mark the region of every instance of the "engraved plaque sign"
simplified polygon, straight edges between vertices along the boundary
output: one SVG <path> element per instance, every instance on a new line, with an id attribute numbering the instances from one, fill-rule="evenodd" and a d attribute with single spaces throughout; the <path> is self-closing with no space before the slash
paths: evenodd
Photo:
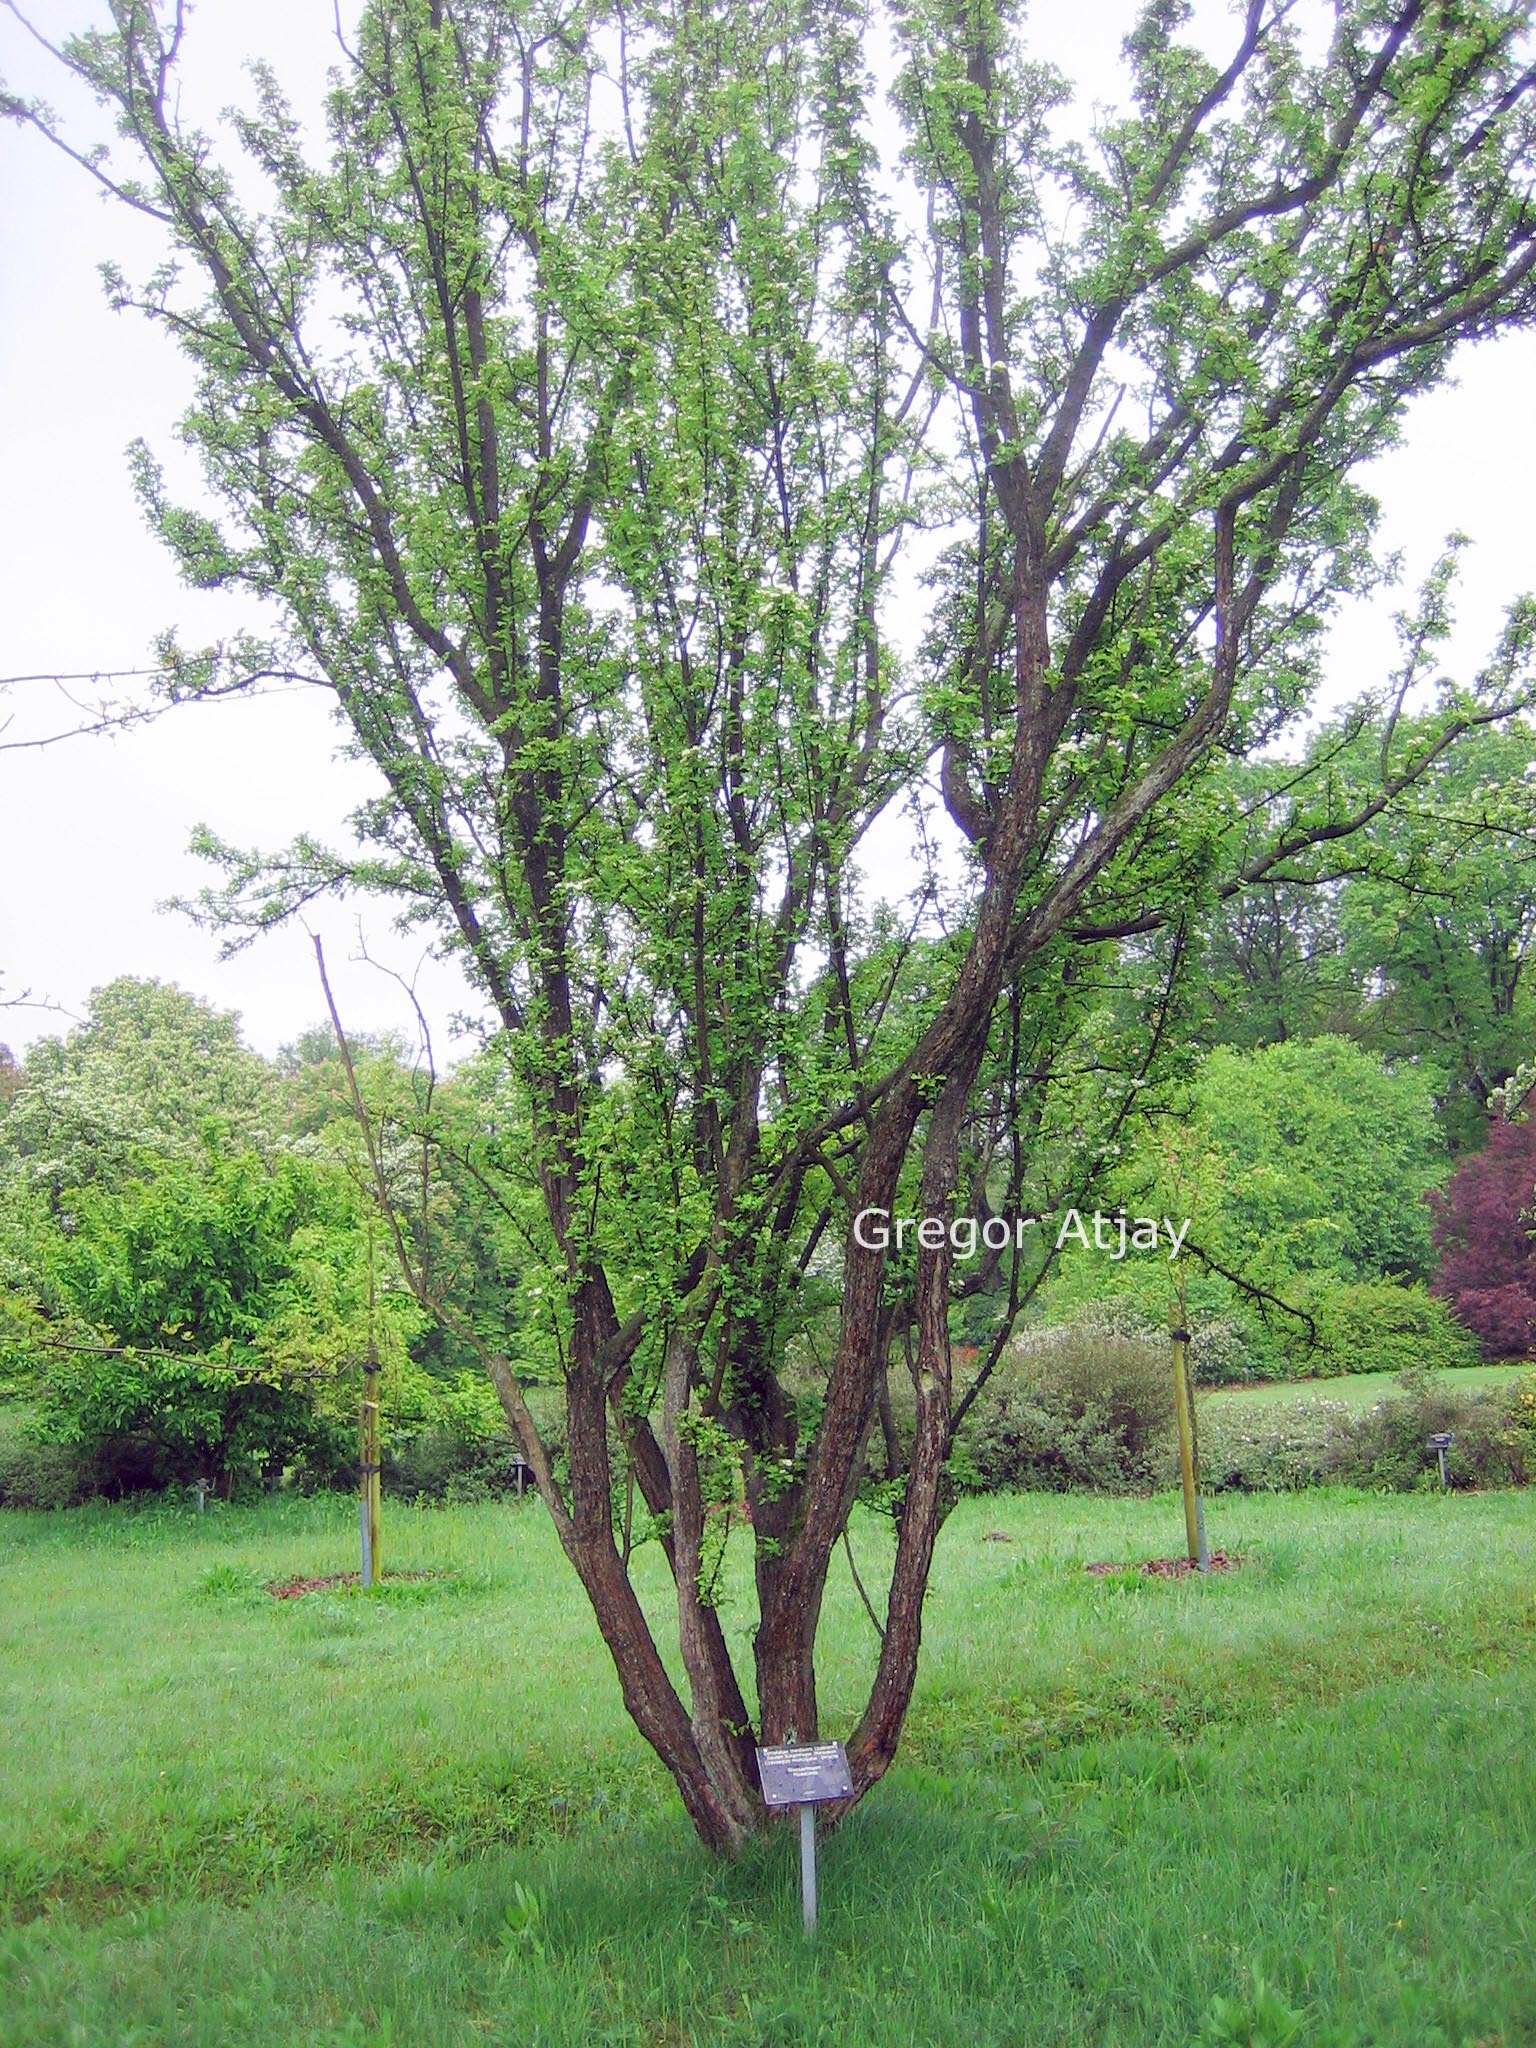
<path id="1" fill-rule="evenodd" d="M 770 1807 L 815 1804 L 851 1796 L 853 1788 L 845 1748 L 839 1741 L 810 1745 L 761 1748 L 756 1751 L 764 1803 Z"/>

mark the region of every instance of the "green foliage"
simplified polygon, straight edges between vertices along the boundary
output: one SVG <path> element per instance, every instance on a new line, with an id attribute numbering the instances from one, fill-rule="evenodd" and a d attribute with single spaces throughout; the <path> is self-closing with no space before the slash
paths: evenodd
<path id="1" fill-rule="evenodd" d="M 1387 1281 L 1357 1281 L 1343 1287 L 1315 1281 L 1297 1292 L 1298 1304 L 1310 1311 L 1317 1329 L 1317 1348 L 1290 1354 L 1314 1376 L 1412 1370 L 1434 1372 L 1476 1365 L 1480 1355 L 1477 1343 L 1444 1302 L 1417 1283 L 1406 1286 Z"/>
<path id="2" fill-rule="evenodd" d="M 1426 1194 L 1450 1168 L 1437 1133 L 1431 1076 L 1412 1067 L 1390 1072 L 1372 1055 L 1344 1039 L 1325 1037 L 1244 1051 L 1219 1046 L 1200 1065 L 1173 1115 L 1149 1125 L 1110 1182 L 1111 1198 L 1128 1212 L 1191 1219 L 1187 1247 L 1175 1264 L 1160 1256 L 1119 1261 L 1069 1245 L 1044 1295 L 1047 1314 L 1061 1321 L 1108 1303 L 1132 1325 L 1163 1329 L 1175 1305 L 1195 1333 L 1192 1366 L 1206 1384 L 1239 1377 L 1283 1378 L 1398 1367 L 1415 1359 L 1436 1367 L 1472 1363 L 1466 1332 L 1419 1284 L 1434 1262 Z"/>
<path id="3" fill-rule="evenodd" d="M 1266 1399 L 1245 1390 L 1198 1402 L 1198 1448 L 1202 1485 L 1212 1491 L 1288 1491 L 1327 1483 L 1416 1492 L 1437 1481 L 1437 1466 L 1425 1446 L 1430 1433 L 1454 1433 L 1448 1474 L 1454 1487 L 1517 1487 L 1536 1480 L 1536 1383 L 1484 1385 L 1478 1377 L 1404 1360 L 1399 1374 L 1380 1370 L 1340 1382 L 1337 1393 Z M 1043 1330 L 1014 1346 L 977 1402 L 961 1436 L 950 1472 L 963 1491 L 1144 1492 L 1175 1483 L 1177 1475 L 1171 1365 L 1166 1336 L 1077 1328 Z"/>
<path id="4" fill-rule="evenodd" d="M 114 1190 L 93 1186 L 65 1192 L 70 1208 L 34 1245 L 42 1319 L 38 1333 L 38 1428 L 113 1474 L 112 1488 L 208 1476 L 222 1487 L 275 1477 L 298 1460 L 328 1474 L 350 1454 L 340 1377 L 360 1359 L 368 1341 L 370 1284 L 357 1193 L 340 1171 L 287 1155 L 270 1162 L 243 1154 L 194 1166 L 177 1162 Z M 376 1318 L 387 1354 L 402 1316 L 389 1297 Z"/>
<path id="5" fill-rule="evenodd" d="M 1393 1072 L 1343 1038 L 1268 1046 L 1247 1055 L 1219 1047 L 1202 1067 L 1194 1092 L 1192 1144 L 1207 1143 L 1212 1151 L 1213 1248 L 1230 1264 L 1265 1274 L 1332 1274 L 1347 1280 L 1385 1276 L 1424 1279 L 1433 1267 L 1429 1212 L 1423 1197 L 1446 1172 L 1437 1137 L 1432 1089 L 1424 1074 L 1408 1067 Z"/>
<path id="6" fill-rule="evenodd" d="M 1393 1059 L 1413 1059 L 1439 1071 L 1437 1093 L 1444 1128 L 1454 1150 L 1476 1149 L 1482 1142 L 1489 1096 L 1509 1079 L 1536 1026 L 1536 995 L 1526 975 L 1536 934 L 1536 735 L 1524 724 L 1481 734 L 1453 752 L 1377 830 L 1366 872 L 1341 891 L 1340 918 L 1343 963 L 1363 995 L 1359 1028 L 1363 1041 Z"/>
<path id="7" fill-rule="evenodd" d="M 1215 1998 L 1202 2022 L 1196 2048 L 1300 2048 L 1307 2016 L 1303 2010 L 1291 2006 L 1279 1991 L 1256 1974 L 1246 1996 Z"/>
<path id="8" fill-rule="evenodd" d="M 525 1953 L 542 1962 L 545 1953 L 544 1930 L 544 1905 L 542 1895 L 537 1889 L 514 1879 L 511 1898 L 504 1905 L 501 1935 L 508 1952 L 509 1964 Z"/>
<path id="9" fill-rule="evenodd" d="M 380 1175 L 391 1217 L 375 1219 L 382 1268 L 401 1281 L 395 1230 L 406 1249 L 423 1308 L 411 1344 L 412 1358 L 439 1383 L 444 1400 L 461 1400 L 465 1374 L 485 1374 L 475 1337 L 515 1362 L 520 1378 L 535 1380 L 558 1374 L 556 1348 L 524 1335 L 539 1288 L 537 1192 L 526 1144 L 528 1107 L 506 1089 L 504 1063 L 484 1053 L 467 1061 L 446 1081 L 433 1074 L 422 1049 L 413 1058 L 398 1040 L 361 1041 L 350 1047 L 353 1071 L 372 1142 L 364 1139 L 339 1047 L 331 1030 L 311 1032 L 279 1056 L 287 1137 L 299 1152 L 342 1164 L 376 1208 Z M 487 1384 L 484 1396 L 503 1431 L 506 1422 Z M 447 1410 L 439 1419 L 450 1435 L 458 1423 Z M 433 1315 L 433 1302 L 447 1306 L 448 1316 Z"/>
<path id="10" fill-rule="evenodd" d="M 463 1373 L 453 1381 L 433 1381 L 413 1427 L 392 1412 L 383 1452 L 383 1483 L 387 1494 L 405 1501 L 462 1503 L 511 1497 L 518 1493 L 517 1453 L 499 1404 L 483 1373 Z M 538 1414 L 541 1431 L 557 1466 L 564 1460 L 564 1418 L 559 1401 L 535 1389 L 529 1396 Z M 524 1473 L 523 1489 L 531 1494 L 532 1482 Z"/>
<path id="11" fill-rule="evenodd" d="M 356 1365 L 372 1337 L 385 1360 L 386 1439 L 400 1450 L 399 1479 L 408 1493 L 497 1483 L 508 1467 L 505 1420 L 480 1367 L 403 1293 L 385 1223 L 372 1217 L 371 1172 L 334 1035 L 310 1032 L 272 1068 L 240 1045 L 237 1022 L 160 985 L 124 982 L 96 994 L 86 1025 L 33 1051 L 0 1135 L 0 1383 L 36 1402 L 31 1442 L 9 1484 L 12 1498 L 42 1503 L 177 1484 L 199 1474 L 242 1485 L 287 1469 L 304 1484 L 325 1483 L 355 1459 Z M 515 1278 L 504 1217 L 460 1168 L 462 1134 L 482 1115 L 474 1089 L 433 1085 L 394 1040 L 354 1047 L 355 1068 L 405 1237 L 428 1263 L 454 1271 L 461 1296 L 505 1336 Z"/>
<path id="12" fill-rule="evenodd" d="M 1149 1334 L 1119 1335 L 1080 1327 L 1038 1332 L 1018 1342 L 977 1403 L 961 1442 L 977 1489 L 991 1491 L 1014 1489 L 1145 1491 L 1169 1479 L 1173 1457 L 1174 1391 L 1170 1348 Z"/>
<path id="13" fill-rule="evenodd" d="M 1518 1455 L 1527 1474 L 1536 1479 L 1536 1373 L 1527 1376 L 1516 1390 L 1510 1413 L 1509 1435 L 1513 1440 L 1510 1446 Z"/>
<path id="14" fill-rule="evenodd" d="M 1426 1445 L 1430 1434 L 1449 1431 L 1456 1439 L 1448 1454 L 1448 1478 L 1453 1488 L 1523 1486 L 1536 1479 L 1536 1459 L 1520 1430 L 1518 1397 L 1513 1389 L 1465 1392 L 1446 1379 L 1413 1380 L 1410 1376 L 1375 1406 L 1363 1409 L 1327 1397 L 1249 1409 L 1239 1398 L 1229 1405 L 1202 1405 L 1200 1433 L 1202 1483 L 1210 1490 L 1288 1491 L 1315 1485 L 1342 1484 L 1410 1493 L 1438 1489 L 1438 1464 Z"/>
<path id="15" fill-rule="evenodd" d="M 1439 1488 L 1438 1470 L 1425 1444 L 1432 1433 L 1450 1433 L 1455 1439 L 1447 1454 L 1447 1480 L 1452 1489 L 1530 1484 L 1536 1473 L 1513 1426 L 1515 1417 L 1509 1393 L 1464 1397 L 1447 1384 L 1430 1381 L 1420 1389 L 1386 1401 L 1362 1416 L 1341 1476 L 1358 1484 L 1427 1492 Z"/>
<path id="16" fill-rule="evenodd" d="M 504 1426 L 497 1437 L 467 1437 L 443 1425 L 430 1424 L 403 1437 L 393 1432 L 384 1448 L 382 1480 L 386 1495 L 407 1502 L 460 1504 L 515 1496 L 518 1490 L 517 1454 Z"/>
<path id="17" fill-rule="evenodd" d="M 1441 1130 L 1453 1153 L 1481 1144 L 1489 1096 L 1508 1080 L 1533 1029 L 1533 995 L 1526 972 L 1536 931 L 1536 736 L 1516 723 L 1473 733 L 1433 760 L 1420 780 L 1371 820 L 1351 842 L 1349 873 L 1336 882 L 1288 869 L 1233 897 L 1212 919 L 1202 954 L 1211 1015 L 1200 1036 L 1241 1048 L 1332 1034 L 1349 1037 L 1391 1063 L 1420 1066 L 1432 1083 Z M 1308 742 L 1308 759 L 1323 764 L 1339 793 L 1379 776 L 1383 761 L 1431 738 L 1422 719 L 1371 720 L 1352 710 L 1325 723 Z M 1406 635 L 1410 657 L 1425 677 L 1448 637 L 1454 548 L 1431 583 L 1429 603 Z M 1261 771 L 1236 763 L 1226 772 L 1233 794 L 1245 806 L 1271 806 Z"/>
<path id="18" fill-rule="evenodd" d="M 27 1510 L 54 1510 L 76 1506 L 100 1490 L 95 1472 L 74 1446 L 48 1441 L 40 1435 L 31 1407 L 19 1402 L 0 1403 L 0 1508 Z"/>

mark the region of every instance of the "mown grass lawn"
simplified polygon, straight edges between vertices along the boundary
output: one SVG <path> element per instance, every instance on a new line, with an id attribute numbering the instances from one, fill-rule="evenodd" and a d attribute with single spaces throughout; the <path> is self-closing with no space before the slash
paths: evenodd
<path id="1" fill-rule="evenodd" d="M 1198 1400 L 1225 1412 L 1268 1412 L 1304 1401 L 1327 1400 L 1344 1402 L 1362 1411 L 1401 1391 L 1399 1376 L 1393 1372 L 1372 1372 L 1301 1381 L 1275 1381 L 1202 1389 Z M 1516 1362 L 1453 1368 L 1437 1374 L 1436 1383 L 1448 1393 L 1482 1394 L 1520 1381 L 1533 1370 L 1529 1364 Z"/>
<path id="2" fill-rule="evenodd" d="M 390 1567 L 449 1575 L 277 1602 L 265 1581 L 349 1567 L 356 1522 L 342 1499 L 195 1515 L 111 1509 L 0 1519 L 0 2044 L 136 2044 L 759 2044 L 1147 2044 L 1196 2042 L 1217 1998 L 1249 1999 L 1256 1975 L 1303 2018 L 1305 2048 L 1514 2044 L 1536 2041 L 1536 1501 L 1525 1495 L 1377 1498 L 1338 1492 L 1212 1502 L 1211 1540 L 1243 1557 L 1239 1571 L 1201 1583 L 1086 1577 L 1083 1561 L 1164 1555 L 1178 1547 L 1178 1504 L 1036 1497 L 963 1503 L 941 1538 L 920 1686 L 902 1764 L 822 1850 L 823 1930 L 812 1951 L 798 1938 L 795 1845 L 786 1830 L 727 1870 L 696 1849 L 666 1782 L 626 1723 L 603 1652 L 539 1506 L 386 1513 Z M 824 1619 L 826 1731 L 844 1733 L 872 1659 L 872 1629 L 840 1579 Z M 869 1521 L 854 1536 L 862 1570 L 877 1579 L 888 1539 Z M 729 1607 L 745 1655 L 748 1616 Z"/>

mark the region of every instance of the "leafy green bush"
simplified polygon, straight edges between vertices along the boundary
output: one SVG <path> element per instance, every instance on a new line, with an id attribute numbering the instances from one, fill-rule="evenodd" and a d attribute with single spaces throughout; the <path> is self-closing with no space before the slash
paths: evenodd
<path id="1" fill-rule="evenodd" d="M 1434 1372 L 1477 1364 L 1481 1355 L 1475 1339 L 1456 1318 L 1446 1302 L 1430 1295 L 1422 1285 L 1379 1280 L 1315 1290 L 1301 1298 L 1317 1325 L 1318 1346 L 1301 1358 L 1310 1373 L 1325 1375 L 1411 1369 Z"/>
<path id="2" fill-rule="evenodd" d="M 504 1433 L 499 1440 L 467 1436 L 452 1427 L 430 1427 L 384 1451 L 382 1481 L 386 1493 L 406 1501 L 466 1503 L 504 1496 L 517 1492 L 516 1448 Z"/>
<path id="3" fill-rule="evenodd" d="M 389 1434 L 386 1424 L 382 1479 L 385 1491 L 403 1500 L 464 1503 L 503 1497 L 517 1493 L 517 1452 L 493 1389 L 483 1375 L 463 1374 L 438 1388 L 429 1416 L 414 1431 Z M 564 1451 L 563 1407 L 557 1389 L 534 1387 L 524 1390 L 557 1469 Z M 616 1470 L 622 1459 L 621 1446 L 613 1445 Z"/>
<path id="4" fill-rule="evenodd" d="M 79 1505 L 98 1491 L 93 1466 L 73 1447 L 44 1441 L 37 1435 L 31 1415 L 17 1403 L 0 1408 L 0 1507 L 49 1510 Z"/>
<path id="5" fill-rule="evenodd" d="M 1528 1476 L 1536 1476 L 1536 1372 L 1527 1375 L 1516 1390 L 1511 1406 L 1509 1435 L 1513 1440 L 1510 1447 L 1519 1453 Z"/>
<path id="6" fill-rule="evenodd" d="M 1445 1303 L 1419 1283 L 1382 1279 L 1342 1282 L 1328 1275 L 1285 1284 L 1281 1295 L 1312 1320 L 1316 1341 L 1310 1341 L 1304 1317 L 1273 1309 L 1266 1315 L 1249 1303 L 1227 1316 L 1194 1323 L 1192 1360 L 1198 1383 L 1215 1386 L 1241 1380 L 1276 1381 L 1334 1377 L 1362 1372 L 1441 1371 L 1477 1364 L 1481 1355 L 1475 1340 Z M 1206 1329 L 1233 1333 L 1209 1342 Z"/>
<path id="7" fill-rule="evenodd" d="M 226 1497 L 244 1496 L 279 1483 L 286 1467 L 301 1467 L 325 1483 L 355 1459 L 355 1424 L 347 1417 L 320 1410 L 307 1383 L 235 1373 L 197 1357 L 180 1358 L 125 1350 L 79 1350 L 55 1364 L 42 1394 L 40 1425 L 51 1443 L 74 1454 L 93 1477 L 92 1492 L 111 1499 L 188 1484 L 203 1476 Z"/>
<path id="8" fill-rule="evenodd" d="M 1122 1334 L 1078 1325 L 1036 1332 L 1016 1345 L 980 1399 L 962 1443 L 961 1471 L 984 1491 L 1024 1488 L 1062 1490 L 1083 1488 L 1115 1492 L 1143 1490 L 1165 1482 L 1172 1468 L 1175 1418 L 1172 1373 L 1167 1342 L 1144 1334 Z"/>
<path id="9" fill-rule="evenodd" d="M 1191 1340 L 1189 1358 L 1192 1375 L 1198 1384 L 1217 1385 L 1243 1381 L 1255 1377 L 1252 1340 L 1241 1316 L 1235 1313 L 1191 1314 L 1189 1321 Z"/>
<path id="10" fill-rule="evenodd" d="M 1206 1058 L 1193 1085 L 1194 1148 L 1211 1150 L 1194 1202 L 1198 1239 L 1215 1244 L 1237 1270 L 1282 1274 L 1331 1273 L 1344 1280 L 1394 1272 L 1427 1277 L 1434 1267 L 1429 1210 L 1421 1198 L 1445 1173 L 1429 1074 L 1409 1064 L 1392 1068 L 1347 1038 L 1325 1035 L 1306 1040 L 1289 1040 L 1248 1051 L 1219 1046 Z M 1173 1211 L 1174 1190 L 1159 1190 L 1158 1207 Z"/>
<path id="11" fill-rule="evenodd" d="M 1318 1397 L 1278 1409 L 1230 1402 L 1219 1410 L 1208 1406 L 1199 1411 L 1200 1484 L 1209 1492 L 1232 1490 L 1264 1492 L 1289 1491 L 1337 1478 L 1357 1417 L 1348 1403 Z"/>
<path id="12" fill-rule="evenodd" d="M 1409 1376 L 1401 1392 L 1362 1412 L 1340 1401 L 1313 1400 L 1285 1409 L 1266 1408 L 1246 1416 L 1235 1406 L 1203 1412 L 1200 1430 L 1201 1478 L 1206 1490 L 1280 1491 L 1333 1482 L 1402 1492 L 1438 1487 L 1438 1465 L 1426 1439 L 1444 1431 L 1455 1437 L 1447 1458 L 1447 1476 L 1453 1488 L 1483 1488 L 1524 1484 L 1536 1475 L 1534 1450 L 1519 1426 L 1520 1394 L 1510 1388 L 1472 1394 L 1457 1392 L 1432 1376 Z"/>
<path id="13" fill-rule="evenodd" d="M 55 1443 L 72 1445 L 95 1466 L 98 1489 L 114 1496 L 209 1477 L 225 1493 L 276 1483 L 285 1468 L 302 1464 L 323 1481 L 355 1454 L 355 1403 L 340 1375 L 375 1335 L 392 1370 L 415 1318 L 387 1291 L 370 1322 L 371 1283 L 359 1195 L 340 1167 L 288 1154 L 268 1160 L 250 1152 L 196 1163 L 174 1161 L 114 1190 L 92 1185 L 69 1194 L 69 1209 L 38 1220 L 27 1252 L 35 1300 L 36 1396 L 41 1430 Z"/>
<path id="14" fill-rule="evenodd" d="M 1523 1449 L 1512 1428 L 1511 1396 L 1507 1390 L 1470 1397 L 1449 1392 L 1431 1383 L 1422 1391 L 1389 1399 L 1360 1417 L 1351 1447 L 1352 1463 L 1340 1476 L 1357 1484 L 1408 1490 L 1438 1485 L 1438 1469 L 1425 1441 L 1431 1433 L 1449 1432 L 1455 1439 L 1447 1455 L 1447 1477 L 1452 1488 L 1483 1488 L 1523 1484 L 1531 1476 Z"/>

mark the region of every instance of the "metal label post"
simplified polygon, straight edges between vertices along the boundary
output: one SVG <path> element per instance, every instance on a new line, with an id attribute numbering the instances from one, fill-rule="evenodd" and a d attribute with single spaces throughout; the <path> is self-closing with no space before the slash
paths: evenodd
<path id="1" fill-rule="evenodd" d="M 1447 1461 L 1447 1453 L 1456 1440 L 1453 1432 L 1437 1432 L 1427 1437 L 1427 1447 L 1437 1453 L 1441 1491 L 1447 1491 L 1449 1487 Z"/>
<path id="2" fill-rule="evenodd" d="M 815 1811 L 816 1804 L 852 1797 L 853 1787 L 845 1749 L 841 1743 L 762 1748 L 756 1752 L 763 1800 L 769 1808 L 799 1807 L 799 1819 L 803 1924 L 807 1938 L 815 1933 L 818 1917 Z"/>

